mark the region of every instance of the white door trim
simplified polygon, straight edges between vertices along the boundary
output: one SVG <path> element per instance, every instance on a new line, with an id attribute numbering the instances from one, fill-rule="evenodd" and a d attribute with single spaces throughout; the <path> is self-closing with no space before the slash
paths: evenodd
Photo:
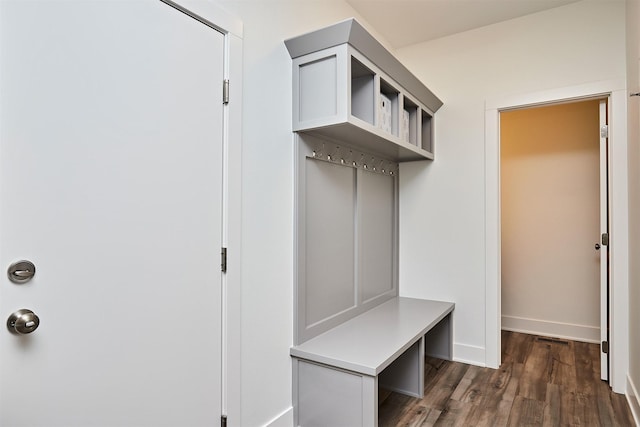
<path id="1" fill-rule="evenodd" d="M 501 307 L 500 188 L 499 113 L 504 110 L 604 96 L 610 96 L 610 116 L 612 121 L 609 126 L 610 133 L 611 179 L 610 188 L 612 193 L 610 210 L 611 226 L 610 232 L 611 274 L 611 305 L 613 309 L 611 315 L 611 342 L 610 349 L 611 371 L 610 384 L 615 392 L 622 393 L 625 389 L 625 377 L 628 367 L 628 318 L 628 218 L 627 139 L 626 110 L 627 96 L 624 80 L 597 82 L 543 91 L 503 96 L 487 100 L 485 104 L 485 285 L 486 310 L 485 329 L 486 367 L 498 368 L 501 361 Z"/>
<path id="2" fill-rule="evenodd" d="M 241 415 L 241 288 L 242 279 L 241 272 L 242 164 L 242 67 L 243 45 L 243 24 L 240 19 L 217 6 L 213 1 L 189 0 L 159 0 L 203 22 L 221 32 L 225 39 L 224 78 L 230 81 L 230 102 L 224 106 L 223 165 L 223 228 L 222 232 L 223 244 L 228 250 L 227 271 L 222 280 L 222 344 L 223 348 L 222 361 L 222 413 L 228 417 L 228 426 L 242 426 Z"/>
<path id="3" fill-rule="evenodd" d="M 599 137 L 600 163 L 599 167 L 600 201 L 600 219 L 599 223 L 601 235 L 609 232 L 609 157 L 608 133 L 609 111 L 610 98 L 599 100 L 599 124 L 601 132 Z M 604 244 L 599 238 L 598 240 L 601 245 L 600 250 L 600 342 L 609 342 L 609 318 L 608 313 L 611 312 L 609 305 L 609 246 Z M 609 381 L 609 354 L 602 351 L 602 345 L 601 343 L 600 363 L 601 379 L 605 381 Z M 602 131 L 603 126 L 607 128 L 607 133 L 603 134 Z"/>

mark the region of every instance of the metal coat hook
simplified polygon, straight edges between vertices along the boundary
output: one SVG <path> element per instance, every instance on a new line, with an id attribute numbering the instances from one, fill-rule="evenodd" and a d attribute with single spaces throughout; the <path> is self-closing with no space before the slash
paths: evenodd
<path id="1" fill-rule="evenodd" d="M 328 155 L 327 158 L 327 160 L 331 161 L 338 157 L 339 157 L 340 151 L 340 147 L 338 146 L 336 146 L 336 148 L 333 153 Z"/>
<path id="2" fill-rule="evenodd" d="M 312 155 L 314 157 L 321 158 L 323 157 L 324 147 L 325 149 L 325 144 L 323 143 L 321 148 L 319 152 L 317 149 L 315 149 L 313 150 Z"/>
<path id="3" fill-rule="evenodd" d="M 319 143 L 311 148 L 311 152 L 308 157 L 327 162 L 361 169 L 371 172 L 393 176 L 397 174 L 398 170 L 398 164 L 384 159 L 380 159 L 375 156 L 358 150 L 355 152 L 348 148 L 341 148 L 339 145 Z M 348 153 L 344 152 L 348 149 Z"/>

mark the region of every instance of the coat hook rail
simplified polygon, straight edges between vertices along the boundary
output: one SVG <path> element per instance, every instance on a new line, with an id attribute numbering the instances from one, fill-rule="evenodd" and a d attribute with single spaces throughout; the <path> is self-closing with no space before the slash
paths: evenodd
<path id="1" fill-rule="evenodd" d="M 362 169 L 370 172 L 394 176 L 398 174 L 399 167 L 398 163 L 377 157 L 351 148 L 323 142 L 315 144 L 311 147 L 311 151 L 307 157 L 344 166 L 352 167 L 358 169 Z"/>

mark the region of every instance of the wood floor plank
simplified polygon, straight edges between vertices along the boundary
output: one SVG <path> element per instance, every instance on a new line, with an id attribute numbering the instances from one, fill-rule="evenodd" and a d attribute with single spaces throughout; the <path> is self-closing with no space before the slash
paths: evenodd
<path id="1" fill-rule="evenodd" d="M 600 380 L 599 345 L 569 341 L 567 345 L 554 340 L 549 341 L 539 340 L 535 336 L 511 332 L 503 333 L 503 364 L 497 370 L 435 359 L 427 357 L 425 363 L 425 395 L 422 400 L 383 390 L 379 391 L 379 425 L 383 427 L 390 426 L 463 426 L 467 427 L 540 426 L 612 426 L 629 427 L 635 425 L 625 397 L 612 392 L 607 383 Z"/>
<path id="2" fill-rule="evenodd" d="M 548 426 L 558 426 L 562 425 L 561 420 L 561 411 L 562 405 L 557 403 L 561 402 L 561 398 L 559 386 L 556 384 L 547 384 L 547 390 L 543 418 L 543 425 Z"/>
<path id="3" fill-rule="evenodd" d="M 509 417 L 512 409 L 513 401 L 501 400 L 496 400 L 491 402 L 490 406 L 486 406 L 482 403 L 478 405 L 474 405 L 474 407 L 467 417 L 469 422 L 468 425 L 481 426 L 504 427 L 508 425 Z"/>
<path id="4" fill-rule="evenodd" d="M 534 336 L 526 334 L 512 332 L 510 331 L 502 331 L 502 341 L 503 345 L 502 356 L 502 362 L 507 363 L 511 362 L 523 364 L 531 350 L 534 340 Z"/>
<path id="5" fill-rule="evenodd" d="M 469 420 L 469 416 L 474 409 L 475 405 L 454 400 L 449 400 L 441 413 L 434 426 L 445 426 L 458 427 L 456 426 L 465 427 L 474 424 Z"/>
<path id="6" fill-rule="evenodd" d="M 598 403 L 595 397 L 590 395 L 578 392 L 566 392 L 560 391 L 568 396 L 568 397 L 574 399 L 575 404 L 573 408 L 573 418 L 575 425 L 586 426 L 590 426 L 605 425 L 610 426 L 609 420 L 600 420 L 599 417 Z"/>
<path id="7" fill-rule="evenodd" d="M 450 363 L 440 370 L 436 376 L 435 381 L 428 387 L 425 386 L 425 396 L 423 400 L 427 407 L 439 410 L 444 410 L 451 396 L 471 365 L 456 363 Z"/>
<path id="8" fill-rule="evenodd" d="M 489 372 L 493 371 L 487 383 L 487 390 L 483 393 L 483 397 L 476 409 L 472 417 L 476 425 L 499 426 L 507 426 L 511 409 L 518 389 L 518 385 L 523 368 L 523 364 L 510 362 L 504 364 L 497 370 L 489 370 Z"/>
<path id="9" fill-rule="evenodd" d="M 380 426 L 398 426 L 404 415 L 412 410 L 412 408 L 421 400 L 397 393 L 390 392 L 381 404 L 380 401 L 378 409 L 379 414 L 378 421 Z"/>
<path id="10" fill-rule="evenodd" d="M 549 381 L 550 375 L 552 369 L 551 348 L 550 344 L 543 342 L 534 342 L 524 365 L 524 370 L 521 377 L 518 395 L 525 398 L 541 401 L 546 401 L 546 386 Z"/>
<path id="11" fill-rule="evenodd" d="M 489 389 L 487 384 L 491 377 L 492 370 L 471 365 L 451 395 L 451 399 L 457 400 L 464 403 L 469 403 L 476 404 L 482 400 L 486 391 Z"/>
<path id="12" fill-rule="evenodd" d="M 593 394 L 597 391 L 595 387 L 600 380 L 600 368 L 599 357 L 600 355 L 598 345 L 590 343 L 575 342 L 574 347 L 576 370 L 576 387 L 583 392 L 589 394 Z"/>
<path id="13" fill-rule="evenodd" d="M 549 382 L 553 384 L 557 384 L 569 390 L 577 390 L 576 366 L 574 346 L 574 342 L 568 342 L 567 344 L 557 343 L 550 344 L 551 358 L 551 369 Z"/>
<path id="14" fill-rule="evenodd" d="M 614 416 L 614 425 L 623 426 L 634 426 L 634 421 L 633 416 L 630 410 L 628 402 L 625 396 L 621 394 L 615 394 L 615 393 L 611 395 L 612 401 L 612 405 Z"/>
<path id="15" fill-rule="evenodd" d="M 446 367 L 454 362 L 434 358 L 427 356 L 425 359 L 425 377 L 424 386 L 426 391 L 433 388 L 434 384 L 438 381 L 439 377 L 446 368 Z"/>
<path id="16" fill-rule="evenodd" d="M 423 423 L 422 426 L 426 427 L 430 427 L 434 426 L 441 415 L 441 411 L 440 411 L 433 409 L 429 409 L 429 413 L 427 417 Z"/>
<path id="17" fill-rule="evenodd" d="M 441 414 L 441 411 L 418 404 L 411 407 L 411 409 L 405 412 L 396 426 L 407 427 L 419 427 L 427 425 L 432 425 L 437 421 Z"/>
<path id="18" fill-rule="evenodd" d="M 514 400 L 509 419 L 508 426 L 518 427 L 527 426 L 543 426 L 545 403 L 534 399 L 526 398 L 522 396 L 517 396 Z"/>
<path id="19" fill-rule="evenodd" d="M 597 406 L 598 418 L 602 425 L 611 426 L 615 425 L 615 420 L 616 418 L 612 401 L 615 395 L 615 394 L 610 393 L 608 385 L 602 381 L 599 387 L 597 387 L 596 398 Z"/>
<path id="20" fill-rule="evenodd" d="M 510 376 L 507 383 L 506 382 L 507 386 L 502 396 L 502 400 L 513 402 L 516 396 L 519 391 L 520 383 L 521 378 L 524 371 L 524 365 L 520 363 L 514 363 L 510 368 Z M 497 384 L 494 384 L 494 388 L 497 388 Z M 502 367 L 500 369 L 502 372 Z M 505 371 L 507 368 L 505 366 Z"/>

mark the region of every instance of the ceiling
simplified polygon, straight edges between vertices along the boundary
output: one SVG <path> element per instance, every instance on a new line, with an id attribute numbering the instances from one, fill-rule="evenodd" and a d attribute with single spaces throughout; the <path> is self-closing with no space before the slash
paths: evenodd
<path id="1" fill-rule="evenodd" d="M 579 0 L 345 0 L 381 35 L 386 38 L 393 48 L 398 48 L 477 28 L 572 3 Z"/>

